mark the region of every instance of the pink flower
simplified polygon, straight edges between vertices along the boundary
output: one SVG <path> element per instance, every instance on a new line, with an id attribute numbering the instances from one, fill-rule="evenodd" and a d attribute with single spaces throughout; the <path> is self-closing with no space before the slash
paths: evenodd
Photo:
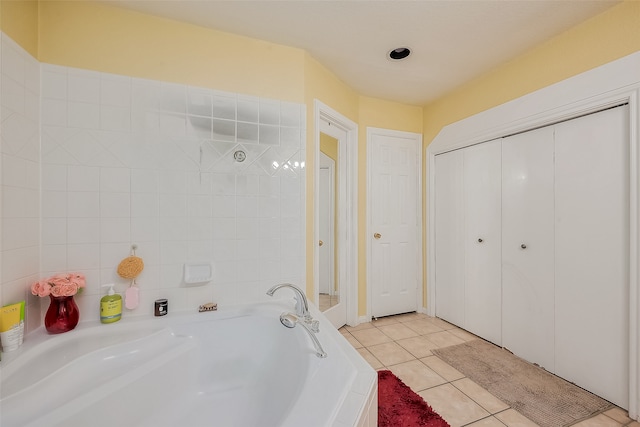
<path id="1" fill-rule="evenodd" d="M 79 288 L 84 288 L 86 285 L 86 281 L 85 276 L 79 273 L 70 273 L 71 279 L 72 282 L 76 284 Z"/>
<path id="2" fill-rule="evenodd" d="M 72 296 L 76 294 L 78 289 L 77 285 L 70 283 L 65 283 L 54 286 L 51 290 L 51 294 L 55 297 L 68 296 Z"/>
<path id="3" fill-rule="evenodd" d="M 38 281 L 40 282 L 36 282 L 31 286 L 31 290 L 32 294 L 40 297 L 44 297 L 48 296 L 51 292 L 51 285 L 46 281 Z"/>
<path id="4" fill-rule="evenodd" d="M 68 281 L 65 276 L 61 275 L 55 275 L 57 276 L 53 276 L 47 280 L 51 286 L 55 287 L 56 286 L 60 286 L 68 283 Z"/>
<path id="5" fill-rule="evenodd" d="M 80 273 L 65 273 L 63 274 L 58 274 L 34 283 L 31 287 L 32 294 L 42 297 L 50 295 L 55 297 L 66 296 L 74 296 L 78 291 L 86 286 L 86 280 L 84 275 Z"/>

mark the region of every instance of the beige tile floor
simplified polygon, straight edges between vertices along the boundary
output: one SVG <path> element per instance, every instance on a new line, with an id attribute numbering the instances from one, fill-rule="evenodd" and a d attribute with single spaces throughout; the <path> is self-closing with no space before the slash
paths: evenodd
<path id="1" fill-rule="evenodd" d="M 383 318 L 353 327 L 345 326 L 339 330 L 343 335 L 376 370 L 387 369 L 391 371 L 423 398 L 438 413 L 453 427 L 471 425 L 475 427 L 535 427 L 536 424 L 505 404 L 487 391 L 433 354 L 431 350 L 458 344 L 477 337 L 440 319 L 430 317 L 422 314 L 412 313 Z M 577 427 L 640 427 L 640 423 L 630 419 L 626 411 L 619 408 L 614 408 L 573 425 Z"/>

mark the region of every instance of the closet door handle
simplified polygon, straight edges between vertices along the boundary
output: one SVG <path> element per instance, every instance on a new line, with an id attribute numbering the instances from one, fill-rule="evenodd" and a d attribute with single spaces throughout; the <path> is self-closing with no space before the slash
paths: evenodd
<path id="1" fill-rule="evenodd" d="M 374 236 L 375 239 L 379 239 L 381 238 L 381 234 L 379 233 L 375 233 Z"/>
<path id="2" fill-rule="evenodd" d="M 527 248 L 526 243 L 525 245 L 524 243 L 520 245 L 521 249 L 526 249 Z"/>
<path id="3" fill-rule="evenodd" d="M 478 243 L 482 243 L 483 241 L 483 239 L 482 238 L 478 238 L 477 242 L 478 240 Z"/>

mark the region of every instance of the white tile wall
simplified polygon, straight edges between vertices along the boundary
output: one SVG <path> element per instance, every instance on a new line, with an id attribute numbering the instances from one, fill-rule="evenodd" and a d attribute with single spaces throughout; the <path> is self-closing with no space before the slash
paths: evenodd
<path id="1" fill-rule="evenodd" d="M 0 153 L 0 169 L 2 237 L 0 241 L 0 305 L 27 299 L 28 331 L 41 325 L 40 299 L 30 296 L 29 287 L 34 280 L 58 272 L 78 270 L 88 275 L 88 287 L 78 299 L 83 320 L 97 319 L 101 283 L 116 282 L 118 291 L 124 291 L 128 283 L 116 275 L 116 266 L 135 242 L 146 268 L 137 281 L 141 289 L 141 308 L 125 315 L 151 315 L 155 298 L 168 297 L 173 310 L 193 309 L 205 301 L 230 302 L 263 297 L 264 290 L 278 281 L 290 281 L 304 286 L 304 203 L 305 113 L 303 105 L 179 85 L 39 63 L 3 33 L 0 50 Z M 215 267 L 214 282 L 199 288 L 186 288 L 182 281 L 182 263 L 196 260 L 212 261 Z M 232 156 L 239 149 L 245 152 L 248 158 L 240 164 Z"/>
<path id="2" fill-rule="evenodd" d="M 75 269 L 85 273 L 90 281 L 86 292 L 77 298 L 82 320 L 98 318 L 99 284 L 115 282 L 117 291 L 123 292 L 129 283 L 117 276 L 116 268 L 120 260 L 128 255 L 132 243 L 138 246 L 137 254 L 145 260 L 145 269 L 139 278 L 141 308 L 124 315 L 151 315 L 155 298 L 168 298 L 170 310 L 193 310 L 205 302 L 231 303 L 243 299 L 262 299 L 267 288 L 285 280 L 304 286 L 305 260 L 304 251 L 305 105 L 180 85 L 42 64 L 42 275 Z M 182 277 L 185 261 L 213 261 L 214 282 L 198 288 L 185 287 Z M 232 156 L 237 149 L 246 152 L 246 161 L 237 163 Z"/>
<path id="3" fill-rule="evenodd" d="M 0 186 L 1 190 L 0 207 L 1 236 L 0 241 L 0 306 L 26 300 L 27 304 L 26 318 L 26 332 L 30 331 L 40 326 L 40 300 L 30 294 L 29 285 L 38 278 L 40 265 L 40 131 L 40 63 L 4 34 L 0 32 Z M 50 224 L 50 231 L 43 237 L 52 242 L 60 241 L 64 236 L 59 229 L 54 231 L 57 224 Z"/>

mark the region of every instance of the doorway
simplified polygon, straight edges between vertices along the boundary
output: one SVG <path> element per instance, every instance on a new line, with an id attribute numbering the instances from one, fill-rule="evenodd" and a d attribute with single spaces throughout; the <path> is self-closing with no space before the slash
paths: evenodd
<path id="1" fill-rule="evenodd" d="M 319 101 L 315 99 L 315 155 L 316 163 L 314 169 L 315 184 L 314 193 L 314 290 L 316 301 L 324 314 L 337 329 L 347 323 L 352 326 L 357 325 L 358 315 L 357 232 L 357 125 L 353 122 Z M 327 163 L 321 161 L 322 155 L 321 144 L 324 148 L 325 156 L 334 158 L 333 173 L 326 167 Z M 329 189 L 333 189 L 334 196 L 330 195 Z M 333 231 L 326 231 L 331 228 L 333 223 Z"/>

